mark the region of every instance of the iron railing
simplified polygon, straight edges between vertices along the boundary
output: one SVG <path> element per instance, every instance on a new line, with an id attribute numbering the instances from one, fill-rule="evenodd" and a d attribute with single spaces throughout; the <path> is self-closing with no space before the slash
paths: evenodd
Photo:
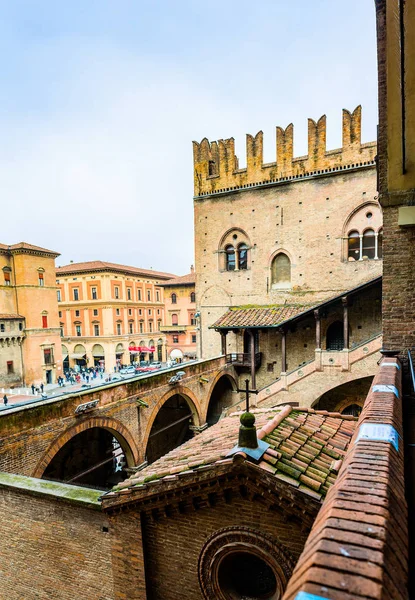
<path id="1" fill-rule="evenodd" d="M 226 364 L 231 364 L 235 366 L 247 367 L 251 367 L 251 353 L 232 353 L 226 355 Z M 258 351 L 255 355 L 255 367 L 257 368 L 261 366 L 262 353 Z"/>

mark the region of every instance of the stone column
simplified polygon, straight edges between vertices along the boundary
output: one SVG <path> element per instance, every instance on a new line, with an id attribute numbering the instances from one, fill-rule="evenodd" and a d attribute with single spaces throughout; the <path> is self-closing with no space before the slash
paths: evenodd
<path id="1" fill-rule="evenodd" d="M 287 365 L 286 356 L 286 330 L 284 329 L 280 329 L 281 337 L 281 374 L 285 374 L 286 372 Z"/>
<path id="2" fill-rule="evenodd" d="M 222 331 L 220 332 L 221 338 L 221 353 L 226 356 L 227 350 L 226 337 L 228 332 L 226 331 Z"/>
<path id="3" fill-rule="evenodd" d="M 321 316 L 319 310 L 317 309 L 318 310 L 314 310 L 314 315 L 316 323 L 316 350 L 321 350 Z"/>
<path id="4" fill-rule="evenodd" d="M 251 375 L 252 389 L 256 389 L 256 383 L 255 362 L 255 339 L 254 332 L 250 331 L 250 348 L 251 370 Z"/>
<path id="5" fill-rule="evenodd" d="M 349 333 L 348 312 L 348 297 L 347 296 L 343 297 L 342 296 L 343 312 L 343 322 L 344 344 L 344 350 L 348 350 L 349 348 Z"/>
<path id="6" fill-rule="evenodd" d="M 363 260 L 363 236 L 361 233 L 359 236 L 360 245 L 359 250 L 359 260 Z"/>
<path id="7" fill-rule="evenodd" d="M 376 261 L 379 257 L 378 256 L 378 239 L 379 233 L 377 232 L 375 232 L 375 254 L 374 258 Z"/>

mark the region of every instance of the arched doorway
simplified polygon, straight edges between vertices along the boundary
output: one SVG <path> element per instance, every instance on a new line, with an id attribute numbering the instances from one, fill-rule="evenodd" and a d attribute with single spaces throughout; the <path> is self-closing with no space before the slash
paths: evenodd
<path id="1" fill-rule="evenodd" d="M 138 356 L 138 351 L 134 352 L 134 351 L 129 350 L 129 358 L 130 364 L 132 364 L 137 360 Z M 129 349 L 137 347 L 135 342 L 134 341 L 130 341 L 129 344 Z"/>
<path id="2" fill-rule="evenodd" d="M 162 353 L 163 347 L 163 339 L 159 338 L 157 344 L 157 360 L 160 362 L 162 362 L 163 358 L 163 351 Z"/>
<path id="3" fill-rule="evenodd" d="M 86 355 L 86 351 L 85 347 L 81 344 L 77 344 L 74 349 L 74 351 L 72 355 L 71 354 L 71 358 L 73 358 L 75 362 L 75 367 L 78 371 L 81 367 L 85 367 L 87 366 Z"/>
<path id="4" fill-rule="evenodd" d="M 154 351 L 149 353 L 149 359 L 150 363 L 154 361 Z M 151 339 L 149 342 L 149 348 L 154 348 L 155 350 L 155 346 L 154 339 Z"/>
<path id="5" fill-rule="evenodd" d="M 210 396 L 208 410 L 206 420 L 209 426 L 213 425 L 219 420 L 224 409 L 232 405 L 234 398 L 233 392 L 236 387 L 232 382 L 229 376 L 223 375 L 216 383 Z M 234 399 L 238 401 L 238 398 Z"/>
<path id="6" fill-rule="evenodd" d="M 90 486 L 99 489 L 107 490 L 126 478 L 127 474 L 124 469 L 127 465 L 126 460 L 126 454 L 129 449 L 126 441 L 119 436 L 115 437 L 114 432 L 108 429 L 100 427 L 92 427 L 80 432 L 72 437 L 60 448 L 46 468 L 42 476 L 43 479 L 54 480 L 76 485 Z"/>
<path id="7" fill-rule="evenodd" d="M 92 354 L 94 362 L 94 366 L 96 366 L 104 368 L 105 364 L 105 354 L 104 349 L 101 344 L 95 344 L 92 349 Z"/>
<path id="8" fill-rule="evenodd" d="M 339 351 L 344 349 L 344 327 L 342 321 L 335 321 L 331 323 L 327 330 L 326 337 L 326 349 L 333 351 Z"/>
<path id="9" fill-rule="evenodd" d="M 124 348 L 122 343 L 118 343 L 120 344 L 117 344 L 115 353 L 116 355 L 116 364 L 117 368 L 120 368 L 123 362 Z"/>
<path id="10" fill-rule="evenodd" d="M 191 409 L 185 397 L 179 394 L 175 394 L 168 399 L 163 405 L 157 415 L 152 426 L 146 450 L 146 458 L 149 464 L 156 460 L 193 437 L 193 433 L 190 427 L 193 423 L 193 417 Z"/>
<path id="11" fill-rule="evenodd" d="M 63 367 L 63 371 L 65 372 L 69 370 L 69 355 L 67 347 L 64 345 L 62 345 L 62 351 Z"/>

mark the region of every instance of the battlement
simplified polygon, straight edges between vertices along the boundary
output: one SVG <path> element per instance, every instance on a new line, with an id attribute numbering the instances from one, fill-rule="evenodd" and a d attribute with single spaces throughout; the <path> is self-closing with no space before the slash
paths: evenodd
<path id="1" fill-rule="evenodd" d="M 263 164 L 263 132 L 259 131 L 255 136 L 247 134 L 246 139 L 247 165 L 245 169 L 239 169 L 238 159 L 235 154 L 234 138 L 210 142 L 205 138 L 199 143 L 193 141 L 194 169 L 194 195 L 199 196 L 223 192 L 259 185 L 290 180 L 298 180 L 308 176 L 327 174 L 344 169 L 373 165 L 377 149 L 376 142 L 361 144 L 361 105 L 351 113 L 343 108 L 342 141 L 342 148 L 326 151 L 326 116 L 324 115 L 316 122 L 312 119 L 308 119 L 308 155 L 294 158 L 294 146 L 293 142 L 294 128 L 292 122 L 285 129 L 276 126 L 276 162 Z"/>

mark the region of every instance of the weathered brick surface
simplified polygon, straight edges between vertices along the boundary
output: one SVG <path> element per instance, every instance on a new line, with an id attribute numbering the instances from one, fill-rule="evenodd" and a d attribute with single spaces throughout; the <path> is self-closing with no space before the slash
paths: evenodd
<path id="1" fill-rule="evenodd" d="M 144 521 L 144 542 L 146 549 L 148 592 L 148 599 L 181 600 L 185 597 L 189 600 L 203 600 L 198 580 L 198 561 L 202 548 L 209 537 L 223 527 L 248 527 L 263 533 L 270 534 L 281 547 L 289 551 L 295 559 L 299 556 L 307 536 L 308 528 L 303 528 L 298 521 L 287 521 L 283 515 L 267 509 L 262 503 L 260 498 L 251 500 L 241 498 L 237 491 L 233 491 L 232 500 L 228 503 L 222 498 L 215 507 L 205 506 L 197 510 L 188 505 L 182 514 L 176 509 L 171 517 L 162 517 L 156 520 L 146 515 Z"/>
<path id="2" fill-rule="evenodd" d="M 0 545 L 0 598 L 11 600 L 29 600 L 33 599 L 46 600 L 114 600 L 111 558 L 110 533 L 104 532 L 102 528 L 108 526 L 108 520 L 102 512 L 48 497 L 37 497 L 24 491 L 0 489 L 0 536 L 2 541 Z"/>
<path id="3" fill-rule="evenodd" d="M 224 359 L 213 359 L 209 361 L 190 365 L 185 368 L 187 375 L 182 384 L 173 386 L 168 384 L 172 372 L 161 372 L 157 375 L 125 383 L 109 385 L 104 388 L 70 395 L 52 402 L 39 403 L 19 409 L 11 409 L 0 414 L 0 437 L 2 451 L 0 455 L 0 470 L 30 476 L 41 477 L 46 467 L 63 444 L 73 436 L 89 427 L 102 427 L 112 430 L 124 449 L 129 467 L 143 462 L 152 425 L 160 409 L 170 396 L 181 393 L 187 400 L 192 411 L 194 425 L 201 425 L 205 422 L 210 398 L 216 382 L 224 373 L 234 375 L 232 367 L 224 367 Z M 78 405 L 96 399 L 100 400 L 97 408 L 80 416 L 75 416 L 75 410 Z M 138 397 L 148 403 L 148 408 L 139 406 L 137 402 Z M 206 381 L 200 382 L 199 378 L 202 374 Z"/>
<path id="4" fill-rule="evenodd" d="M 329 491 L 326 499 L 313 525 L 311 532 L 283 599 L 293 600 L 299 591 L 314 593 L 323 598 L 347 600 L 351 597 L 398 600 L 407 598 L 408 552 L 407 509 L 404 486 L 401 369 L 385 365 L 389 363 L 400 365 L 396 359 L 385 358 L 382 362 L 366 401 L 353 439 L 336 482 Z M 399 433 L 399 447 L 398 451 L 389 442 L 372 440 L 357 440 L 359 429 L 365 423 L 376 423 L 392 425 Z M 378 384 L 395 386 L 400 394 L 398 399 L 392 391 L 374 392 L 372 387 Z"/>

